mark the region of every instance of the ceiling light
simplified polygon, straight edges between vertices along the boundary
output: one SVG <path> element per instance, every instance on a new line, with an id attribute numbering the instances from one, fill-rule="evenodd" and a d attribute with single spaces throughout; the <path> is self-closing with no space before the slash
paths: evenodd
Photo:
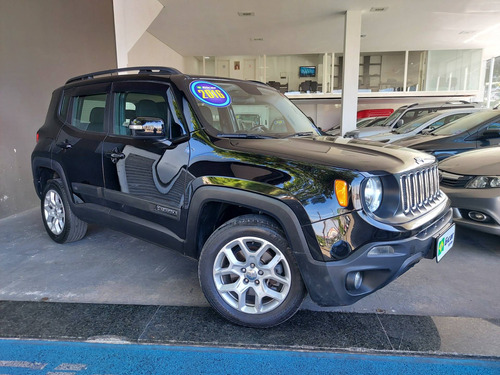
<path id="1" fill-rule="evenodd" d="M 387 10 L 389 8 L 387 7 L 372 7 L 370 10 L 370 12 L 383 12 Z"/>
<path id="2" fill-rule="evenodd" d="M 255 16 L 255 12 L 238 12 L 238 15 L 241 17 Z"/>

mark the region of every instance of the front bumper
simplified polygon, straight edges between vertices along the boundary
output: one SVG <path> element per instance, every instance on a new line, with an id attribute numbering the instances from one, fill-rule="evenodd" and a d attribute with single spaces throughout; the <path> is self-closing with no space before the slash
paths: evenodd
<path id="1" fill-rule="evenodd" d="M 331 262 L 323 262 L 314 260 L 305 254 L 296 255 L 303 278 L 312 300 L 320 306 L 330 306 L 349 305 L 385 286 L 408 270 L 423 258 L 434 259 L 436 250 L 436 239 L 448 230 L 452 224 L 452 210 L 449 209 L 413 236 L 402 239 L 369 242 L 358 248 L 349 256 L 345 259 Z M 364 278 L 360 287 L 355 290 L 348 288 L 348 281 L 355 272 L 360 272 Z M 395 253 L 378 255 L 368 254 L 374 247 L 391 246 Z"/>
<path id="2" fill-rule="evenodd" d="M 491 189 L 477 189 L 455 188 L 441 186 L 442 191 L 446 193 L 451 201 L 454 213 L 454 220 L 457 224 L 469 227 L 476 230 L 493 234 L 500 235 L 500 189 L 493 188 Z M 470 211 L 481 213 L 488 216 L 485 221 L 472 220 L 468 215 Z"/>

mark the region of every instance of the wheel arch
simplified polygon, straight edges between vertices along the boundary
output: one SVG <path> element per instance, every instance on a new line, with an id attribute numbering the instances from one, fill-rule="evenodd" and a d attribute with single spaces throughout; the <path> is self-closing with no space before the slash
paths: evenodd
<path id="1" fill-rule="evenodd" d="M 287 205 L 278 199 L 251 192 L 236 189 L 217 186 L 205 186 L 196 190 L 192 197 L 187 217 L 185 251 L 186 255 L 198 258 L 204 243 L 215 229 L 227 221 L 237 216 L 253 213 L 263 215 L 275 221 L 282 229 L 294 254 L 302 254 L 307 253 L 308 245 L 300 223 L 294 211 Z M 211 222 L 211 227 L 208 231 L 204 225 Z"/>
<path id="2" fill-rule="evenodd" d="M 41 200 L 42 196 L 42 193 L 46 184 L 48 180 L 56 178 L 60 178 L 67 193 L 68 197 L 72 197 L 63 168 L 60 164 L 48 158 L 42 157 L 33 157 L 32 162 L 33 180 L 35 188 L 36 193 Z M 70 198 L 70 203 L 73 203 L 71 199 Z"/>

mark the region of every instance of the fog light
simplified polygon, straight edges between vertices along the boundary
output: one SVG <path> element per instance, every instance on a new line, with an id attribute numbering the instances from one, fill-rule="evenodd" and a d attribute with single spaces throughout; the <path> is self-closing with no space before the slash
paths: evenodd
<path id="1" fill-rule="evenodd" d="M 352 272 L 347 275 L 346 281 L 346 285 L 348 290 L 357 290 L 361 287 L 363 279 L 362 273 L 358 271 L 359 272 Z"/>
<path id="2" fill-rule="evenodd" d="M 384 245 L 382 246 L 376 246 L 373 248 L 368 252 L 368 256 L 378 256 L 391 255 L 395 252 L 393 247 L 392 246 Z"/>
<path id="3" fill-rule="evenodd" d="M 488 218 L 488 216 L 480 212 L 474 211 L 470 211 L 468 214 L 469 218 L 475 221 L 483 222 L 487 220 Z"/>

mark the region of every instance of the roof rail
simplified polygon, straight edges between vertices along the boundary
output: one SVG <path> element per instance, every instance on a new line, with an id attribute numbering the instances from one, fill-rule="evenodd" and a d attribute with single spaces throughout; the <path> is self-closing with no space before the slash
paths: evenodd
<path id="1" fill-rule="evenodd" d="M 182 74 L 178 69 L 168 67 L 148 66 L 141 66 L 139 67 L 130 67 L 114 69 L 95 72 L 82 75 L 71 78 L 65 83 L 67 84 L 78 81 L 96 78 L 96 76 L 109 75 L 113 75 L 121 72 L 138 71 L 138 74 Z"/>

